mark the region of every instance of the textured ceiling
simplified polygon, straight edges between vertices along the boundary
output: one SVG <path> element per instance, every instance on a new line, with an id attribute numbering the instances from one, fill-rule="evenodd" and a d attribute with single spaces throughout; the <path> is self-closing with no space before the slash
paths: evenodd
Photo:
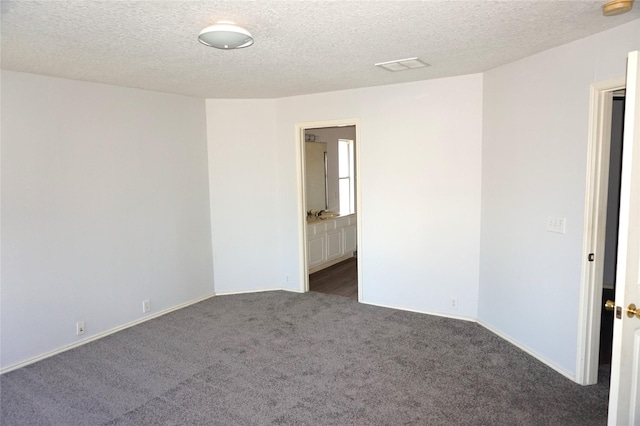
<path id="1" fill-rule="evenodd" d="M 49 1 L 2 1 L 1 56 L 3 69 L 208 98 L 271 98 L 396 83 L 481 72 L 518 59 L 640 18 L 640 4 L 627 14 L 614 17 L 602 17 L 602 1 L 525 0 L 369 1 L 157 1 L 85 0 Z M 255 38 L 254 46 L 234 51 L 224 51 L 204 46 L 196 40 L 201 29 L 220 20 L 231 20 L 247 28 Z M 394 73 L 375 67 L 375 63 L 414 56 L 429 62 L 430 67 Z"/>

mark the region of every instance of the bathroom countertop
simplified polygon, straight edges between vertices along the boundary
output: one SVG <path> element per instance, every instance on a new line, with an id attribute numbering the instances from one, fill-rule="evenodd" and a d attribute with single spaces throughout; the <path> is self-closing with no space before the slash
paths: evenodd
<path id="1" fill-rule="evenodd" d="M 309 225 L 338 219 L 344 217 L 355 215 L 355 213 L 351 213 L 347 214 L 339 214 L 335 216 L 323 218 L 315 217 L 316 216 L 311 216 L 307 218 L 307 224 Z"/>

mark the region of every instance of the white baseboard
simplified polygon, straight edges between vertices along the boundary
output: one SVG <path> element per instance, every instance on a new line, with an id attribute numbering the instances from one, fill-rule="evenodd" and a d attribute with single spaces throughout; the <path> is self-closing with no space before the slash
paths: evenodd
<path id="1" fill-rule="evenodd" d="M 4 368 L 0 369 L 0 375 L 26 366 L 69 350 L 73 349 L 123 330 L 169 313 L 206 300 L 217 295 L 213 293 L 199 298 L 171 307 L 136 320 L 91 336 L 69 345 L 64 346 L 54 350 L 12 365 Z"/>
<path id="2" fill-rule="evenodd" d="M 513 345 L 517 347 L 536 359 L 574 382 L 578 383 L 575 374 L 570 372 L 550 361 L 543 356 L 529 348 L 514 340 L 509 336 L 495 329 L 489 325 L 483 322 L 478 320 L 477 323 L 491 332 Z"/>
<path id="3" fill-rule="evenodd" d="M 459 320 L 472 322 L 476 322 L 476 319 L 464 316 L 446 314 L 442 313 L 437 313 L 419 310 L 403 307 L 373 303 L 359 300 L 359 302 L 364 304 L 386 308 L 399 310 L 429 315 L 448 318 Z"/>
<path id="4" fill-rule="evenodd" d="M 220 296 L 237 295 L 257 293 L 276 291 L 291 291 L 293 290 L 283 288 L 279 288 L 273 287 L 275 288 L 257 289 L 237 291 L 216 292 L 216 296 Z"/>

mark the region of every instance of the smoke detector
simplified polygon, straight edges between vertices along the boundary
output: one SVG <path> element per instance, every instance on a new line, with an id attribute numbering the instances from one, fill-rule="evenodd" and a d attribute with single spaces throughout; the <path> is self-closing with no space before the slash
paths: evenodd
<path id="1" fill-rule="evenodd" d="M 602 8 L 603 14 L 605 16 L 613 16 L 623 14 L 628 12 L 632 10 L 634 0 L 613 0 L 604 4 Z"/>

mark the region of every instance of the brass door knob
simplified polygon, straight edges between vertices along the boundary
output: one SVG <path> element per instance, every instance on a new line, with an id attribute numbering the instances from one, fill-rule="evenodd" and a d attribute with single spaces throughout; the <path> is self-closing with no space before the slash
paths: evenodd
<path id="1" fill-rule="evenodd" d="M 634 316 L 640 319 L 640 309 L 636 308 L 636 305 L 632 303 L 632 304 L 629 305 L 627 309 L 627 315 L 629 318 L 633 318 Z"/>
<path id="2" fill-rule="evenodd" d="M 607 311 L 614 311 L 615 309 L 615 301 L 609 300 L 607 300 L 604 306 Z"/>
<path id="3" fill-rule="evenodd" d="M 631 303 L 626 310 L 627 316 L 630 318 L 636 317 L 640 320 L 640 308 L 637 308 L 635 304 Z M 615 302 L 611 300 L 607 300 L 604 306 L 607 311 L 614 311 L 616 307 L 615 306 Z M 619 319 L 621 318 L 621 314 L 622 308 L 619 308 L 615 316 Z"/>

